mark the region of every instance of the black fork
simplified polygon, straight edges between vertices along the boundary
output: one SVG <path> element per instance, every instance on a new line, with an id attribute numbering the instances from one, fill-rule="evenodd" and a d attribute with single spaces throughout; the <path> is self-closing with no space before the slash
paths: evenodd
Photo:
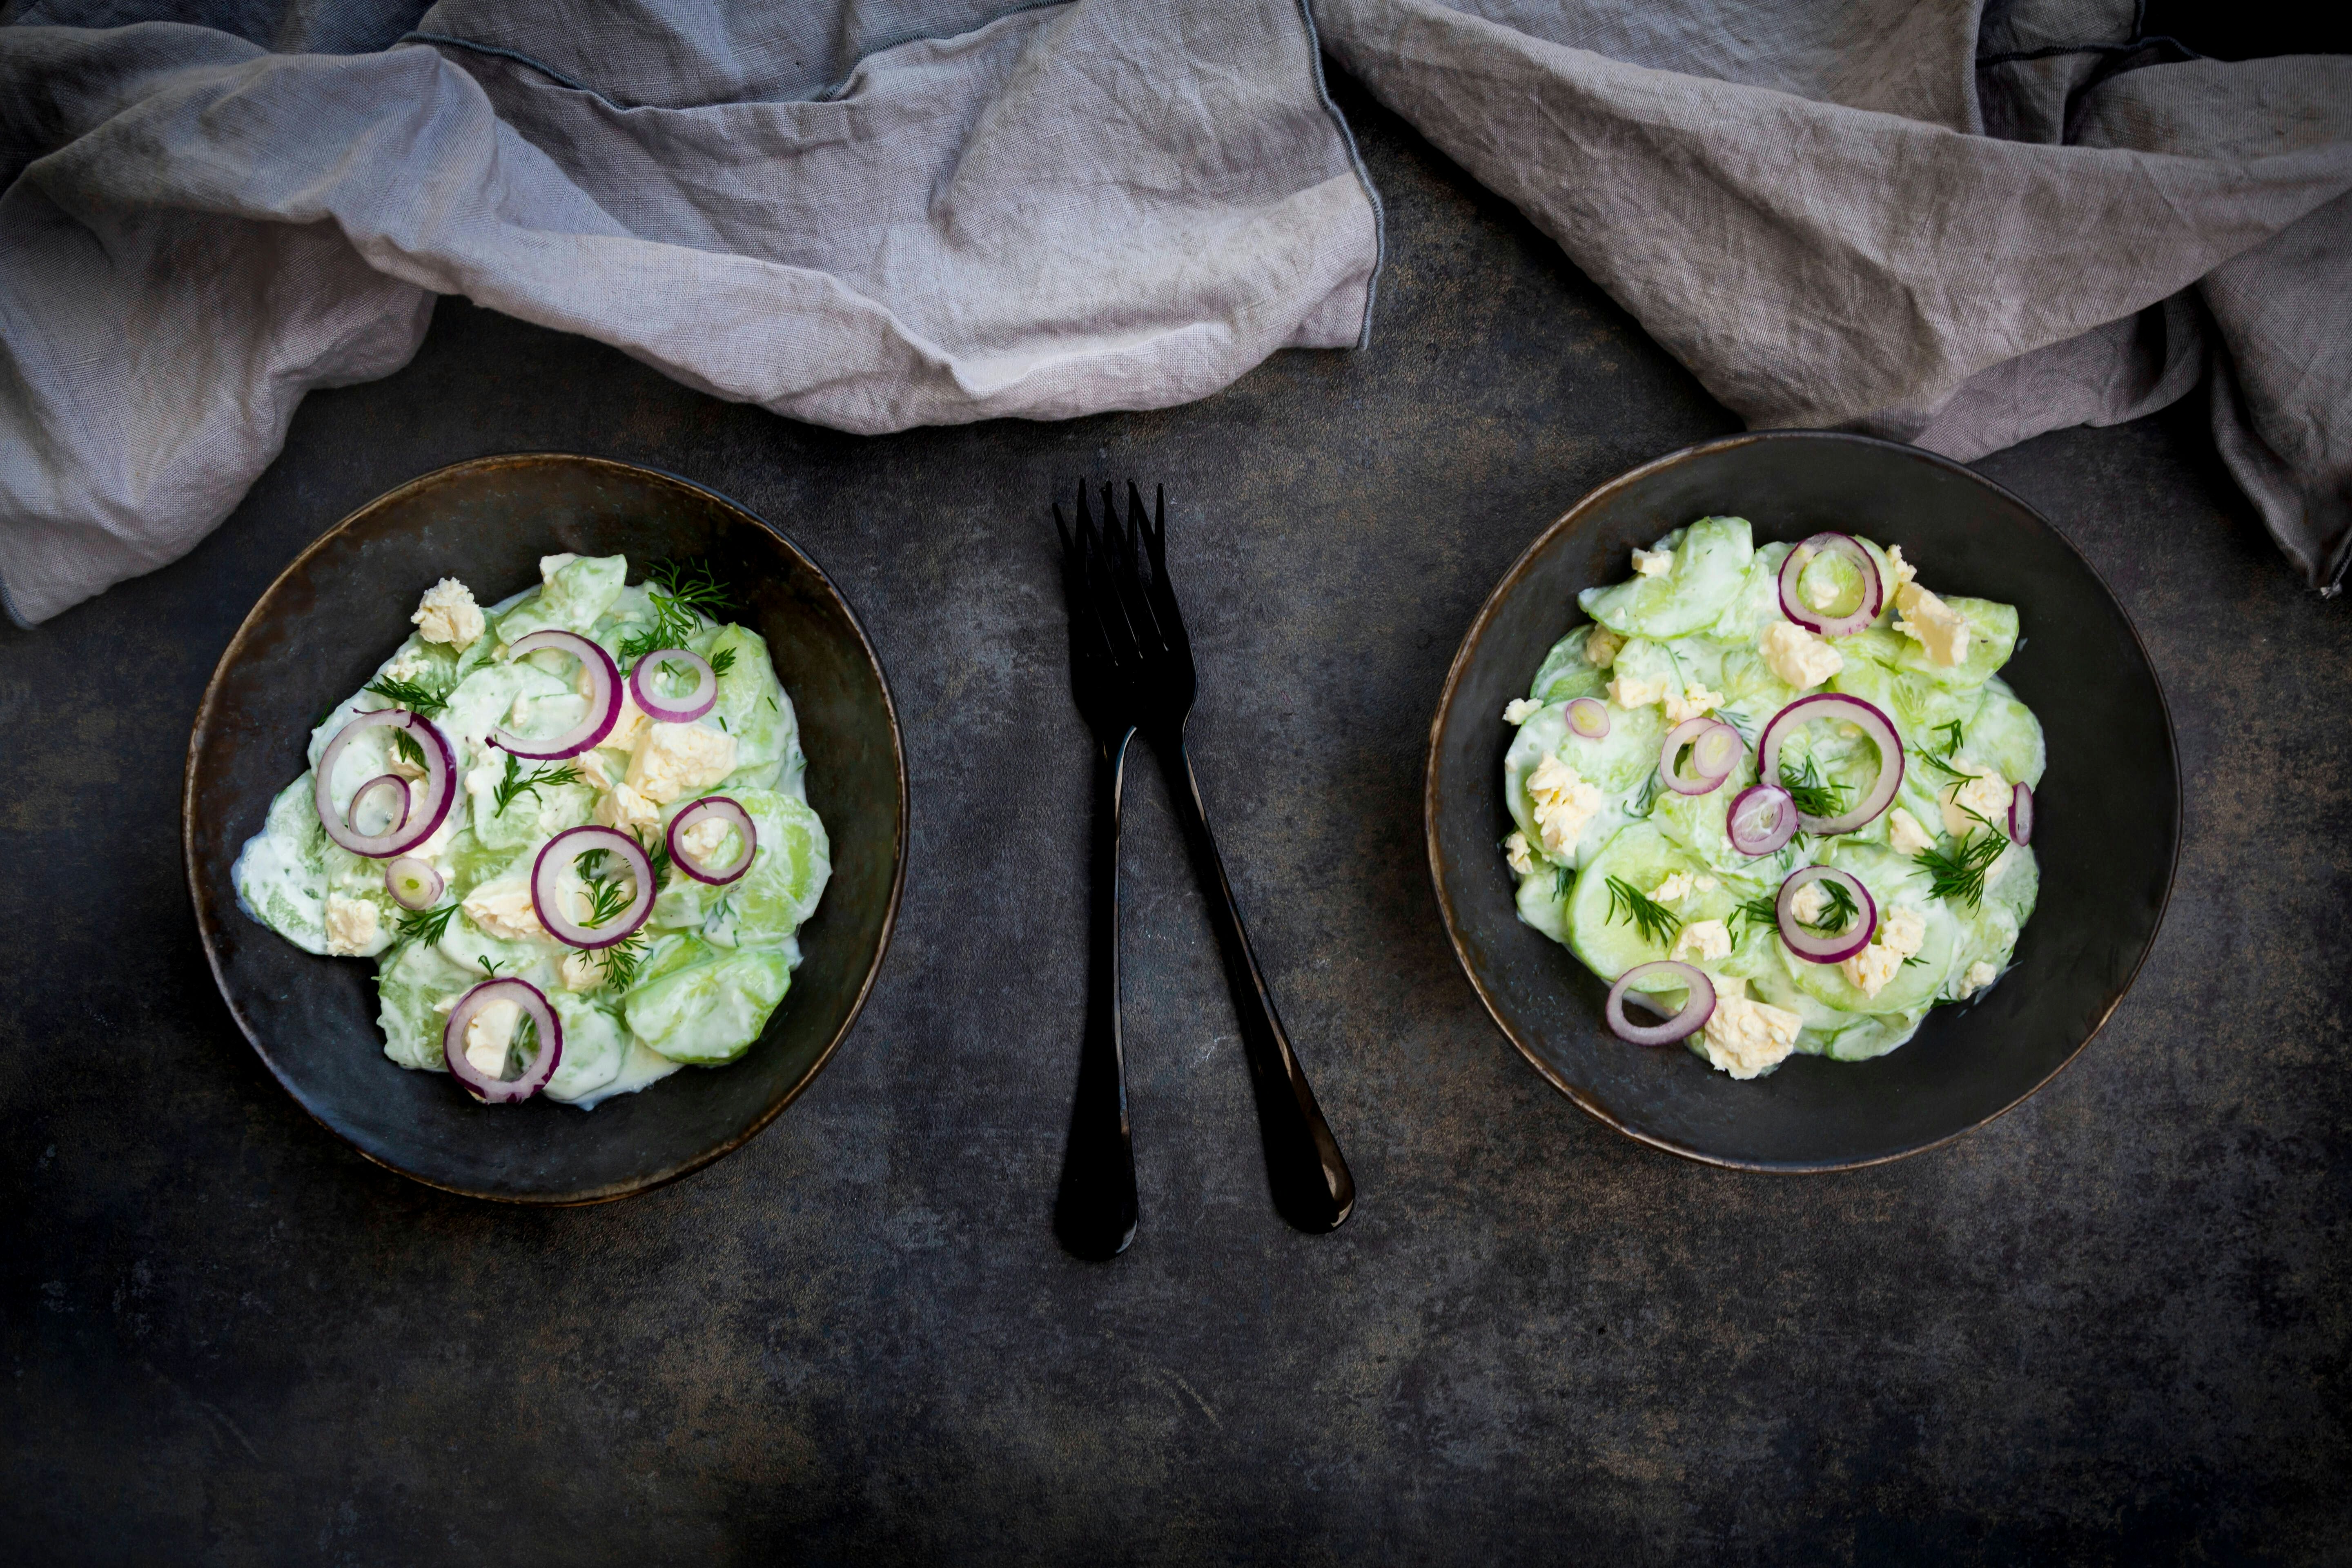
<path id="1" fill-rule="evenodd" d="M 1128 520 L 1120 526 L 1109 486 L 1102 488 L 1104 526 L 1080 546 L 1089 563 L 1100 563 L 1086 574 L 1111 668 L 1118 671 L 1129 717 L 1160 758 L 1198 879 L 1207 900 L 1252 1078 L 1272 1196 L 1276 1210 L 1297 1229 L 1318 1234 L 1333 1230 L 1349 1217 L 1354 1199 L 1353 1181 L 1286 1031 L 1255 955 L 1216 842 L 1186 746 L 1185 731 L 1198 687 L 1192 650 L 1166 564 L 1164 488 L 1157 489 L 1152 516 L 1147 521 L 1139 489 L 1129 483 Z M 1081 536 L 1088 533 L 1081 488 Z"/>

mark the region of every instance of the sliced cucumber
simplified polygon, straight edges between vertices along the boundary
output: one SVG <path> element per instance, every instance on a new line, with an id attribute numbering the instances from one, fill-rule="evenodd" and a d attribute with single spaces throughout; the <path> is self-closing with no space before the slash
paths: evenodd
<path id="1" fill-rule="evenodd" d="M 1754 556 L 1750 526 L 1745 519 L 1713 517 L 1695 521 L 1672 546 L 1675 558 L 1670 570 L 1656 575 L 1637 574 L 1613 586 L 1586 590 L 1578 596 L 1580 606 L 1595 620 L 1625 635 L 1663 638 L 1702 630 L 1715 623 L 1738 595 Z"/>
<path id="2" fill-rule="evenodd" d="M 1595 628 L 1586 626 L 1572 630 L 1553 646 L 1531 684 L 1529 695 L 1538 702 L 1548 705 L 1564 703 L 1579 697 L 1599 697 L 1604 695 L 1608 674 L 1591 664 L 1584 658 L 1588 636 Z"/>

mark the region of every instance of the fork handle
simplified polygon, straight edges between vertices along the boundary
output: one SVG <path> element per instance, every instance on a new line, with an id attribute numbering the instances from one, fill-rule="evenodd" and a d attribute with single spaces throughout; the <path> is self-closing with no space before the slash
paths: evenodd
<path id="1" fill-rule="evenodd" d="M 1081 1056 L 1055 1215 L 1055 1232 L 1066 1249 L 1077 1257 L 1105 1260 L 1123 1252 L 1134 1237 L 1139 1208 L 1124 1077 L 1120 1022 L 1118 842 L 1123 770 L 1131 731 L 1113 744 L 1097 746 L 1095 770 L 1087 985 Z"/>
<path id="2" fill-rule="evenodd" d="M 1251 1074 L 1273 1202 L 1278 1213 L 1295 1227 L 1311 1234 L 1328 1233 L 1349 1218 L 1355 1197 L 1352 1178 L 1288 1037 L 1250 944 L 1240 910 L 1224 868 L 1180 729 L 1150 737 L 1171 783 L 1171 793 L 1216 933 Z"/>

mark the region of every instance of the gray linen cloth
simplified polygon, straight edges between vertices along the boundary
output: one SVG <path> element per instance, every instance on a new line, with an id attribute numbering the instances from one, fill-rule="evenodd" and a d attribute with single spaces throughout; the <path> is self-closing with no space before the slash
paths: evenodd
<path id="1" fill-rule="evenodd" d="M 79 32 L 155 14 L 134 0 L 30 0 L 0 32 L 0 595 L 27 622 L 177 556 L 219 521 L 273 454 L 304 391 L 388 374 L 413 353 L 438 291 L 610 342 L 694 386 L 845 429 L 1165 405 L 1218 389 L 1276 348 L 1363 342 L 1381 252 L 1378 203 L 1321 89 L 1313 22 L 1286 0 L 1090 1 L 1032 7 L 994 0 L 687 6 L 675 0 L 562 0 L 528 9 L 450 0 L 429 10 L 219 0 L 169 23 Z M 2140 46 L 2127 0 L 1800 0 L 1753 12 L 1716 0 L 1318 0 L 1315 17 L 1337 57 L 1466 168 L 1513 200 L 1750 424 L 1866 428 L 1969 458 L 2051 427 L 2134 417 L 2206 383 L 2222 457 L 2307 578 L 2332 589 L 2352 551 L 2352 61 L 2308 58 L 2224 66 Z"/>
<path id="2" fill-rule="evenodd" d="M 1750 7 L 1698 0 L 1318 0 L 1325 43 L 1338 59 L 1465 168 L 1516 204 L 1751 426 L 1837 426 L 1910 440 L 1966 460 L 2054 427 L 2124 421 L 2171 403 L 2206 378 L 2221 456 L 2307 582 L 2335 592 L 2352 550 L 2352 58 L 2295 58 L 2227 64 L 2139 47 L 2135 0 L 1986 0 L 1985 5 L 1817 0 Z"/>
<path id="3" fill-rule="evenodd" d="M 1205 396 L 1283 346 L 1354 346 L 1365 333 L 1381 242 L 1376 200 L 1323 89 L 1311 24 L 1297 0 L 1090 0 L 1043 7 L 963 0 L 697 5 L 668 0 L 570 0 L 531 8 L 449 0 L 424 14 L 220 4 L 208 28 L 158 21 L 107 31 L 29 25 L 121 16 L 61 1 L 26 7 L 0 35 L 0 573 L 11 615 L 31 623 L 184 552 L 224 517 L 274 454 L 305 391 L 389 374 L 415 351 L 439 292 L 605 341 L 698 389 L 849 430 L 1164 405 Z"/>

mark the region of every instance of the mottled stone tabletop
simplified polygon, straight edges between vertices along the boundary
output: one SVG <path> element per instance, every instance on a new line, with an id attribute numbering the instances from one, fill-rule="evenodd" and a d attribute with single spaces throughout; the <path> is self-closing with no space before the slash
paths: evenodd
<path id="1" fill-rule="evenodd" d="M 2215 461 L 2197 400 L 2147 422 L 2050 436 L 1978 465 L 2047 512 L 2105 574 L 2149 641 L 2178 724 L 2189 807 L 2176 900 L 2147 967 L 2102 1037 L 2033 1100 L 1945 1150 L 1849 1175 L 1780 1179 L 1700 1167 L 1633 1145 L 1550 1090 L 1482 1014 L 1442 934 L 1423 847 L 1419 783 L 1430 710 L 1465 620 L 1525 542 L 1592 484 L 1735 422 L 1514 213 L 1341 83 L 1389 211 L 1391 252 L 1370 353 L 1284 353 L 1217 397 L 1169 412 L 850 438 L 697 395 L 612 351 L 446 300 L 416 362 L 383 383 L 311 396 L 277 461 L 224 529 L 184 561 L 0 645 L 0 920 L 17 935 L 0 975 L 0 1532 L 8 1558 L 226 1563 L 1114 1562 L 1647 1560 L 1873 1563 L 2319 1561 L 2342 1552 L 2352 1394 L 2346 979 L 2352 951 L 2352 610 L 2301 589 Z M 200 689 L 246 608 L 301 544 L 375 493 L 454 459 L 535 447 L 647 461 L 736 496 L 796 537 L 858 605 L 896 685 L 916 795 L 899 932 L 865 1017 L 810 1092 L 747 1148 L 687 1182 L 613 1206 L 527 1213 L 442 1195 L 367 1164 L 298 1110 L 232 1026 L 200 953 L 178 853 L 180 769 Z M 1245 1076 L 1211 935 L 1154 770 L 1130 773 L 1126 1021 L 1145 1217 L 1130 1253 L 1108 1266 L 1067 1259 L 1048 1233 L 1082 1001 L 1088 742 L 1067 700 L 1045 501 L 1079 473 L 1165 479 L 1203 679 L 1196 758 L 1263 960 L 1361 1191 L 1353 1220 L 1323 1239 L 1290 1232 L 1268 1208 Z"/>

